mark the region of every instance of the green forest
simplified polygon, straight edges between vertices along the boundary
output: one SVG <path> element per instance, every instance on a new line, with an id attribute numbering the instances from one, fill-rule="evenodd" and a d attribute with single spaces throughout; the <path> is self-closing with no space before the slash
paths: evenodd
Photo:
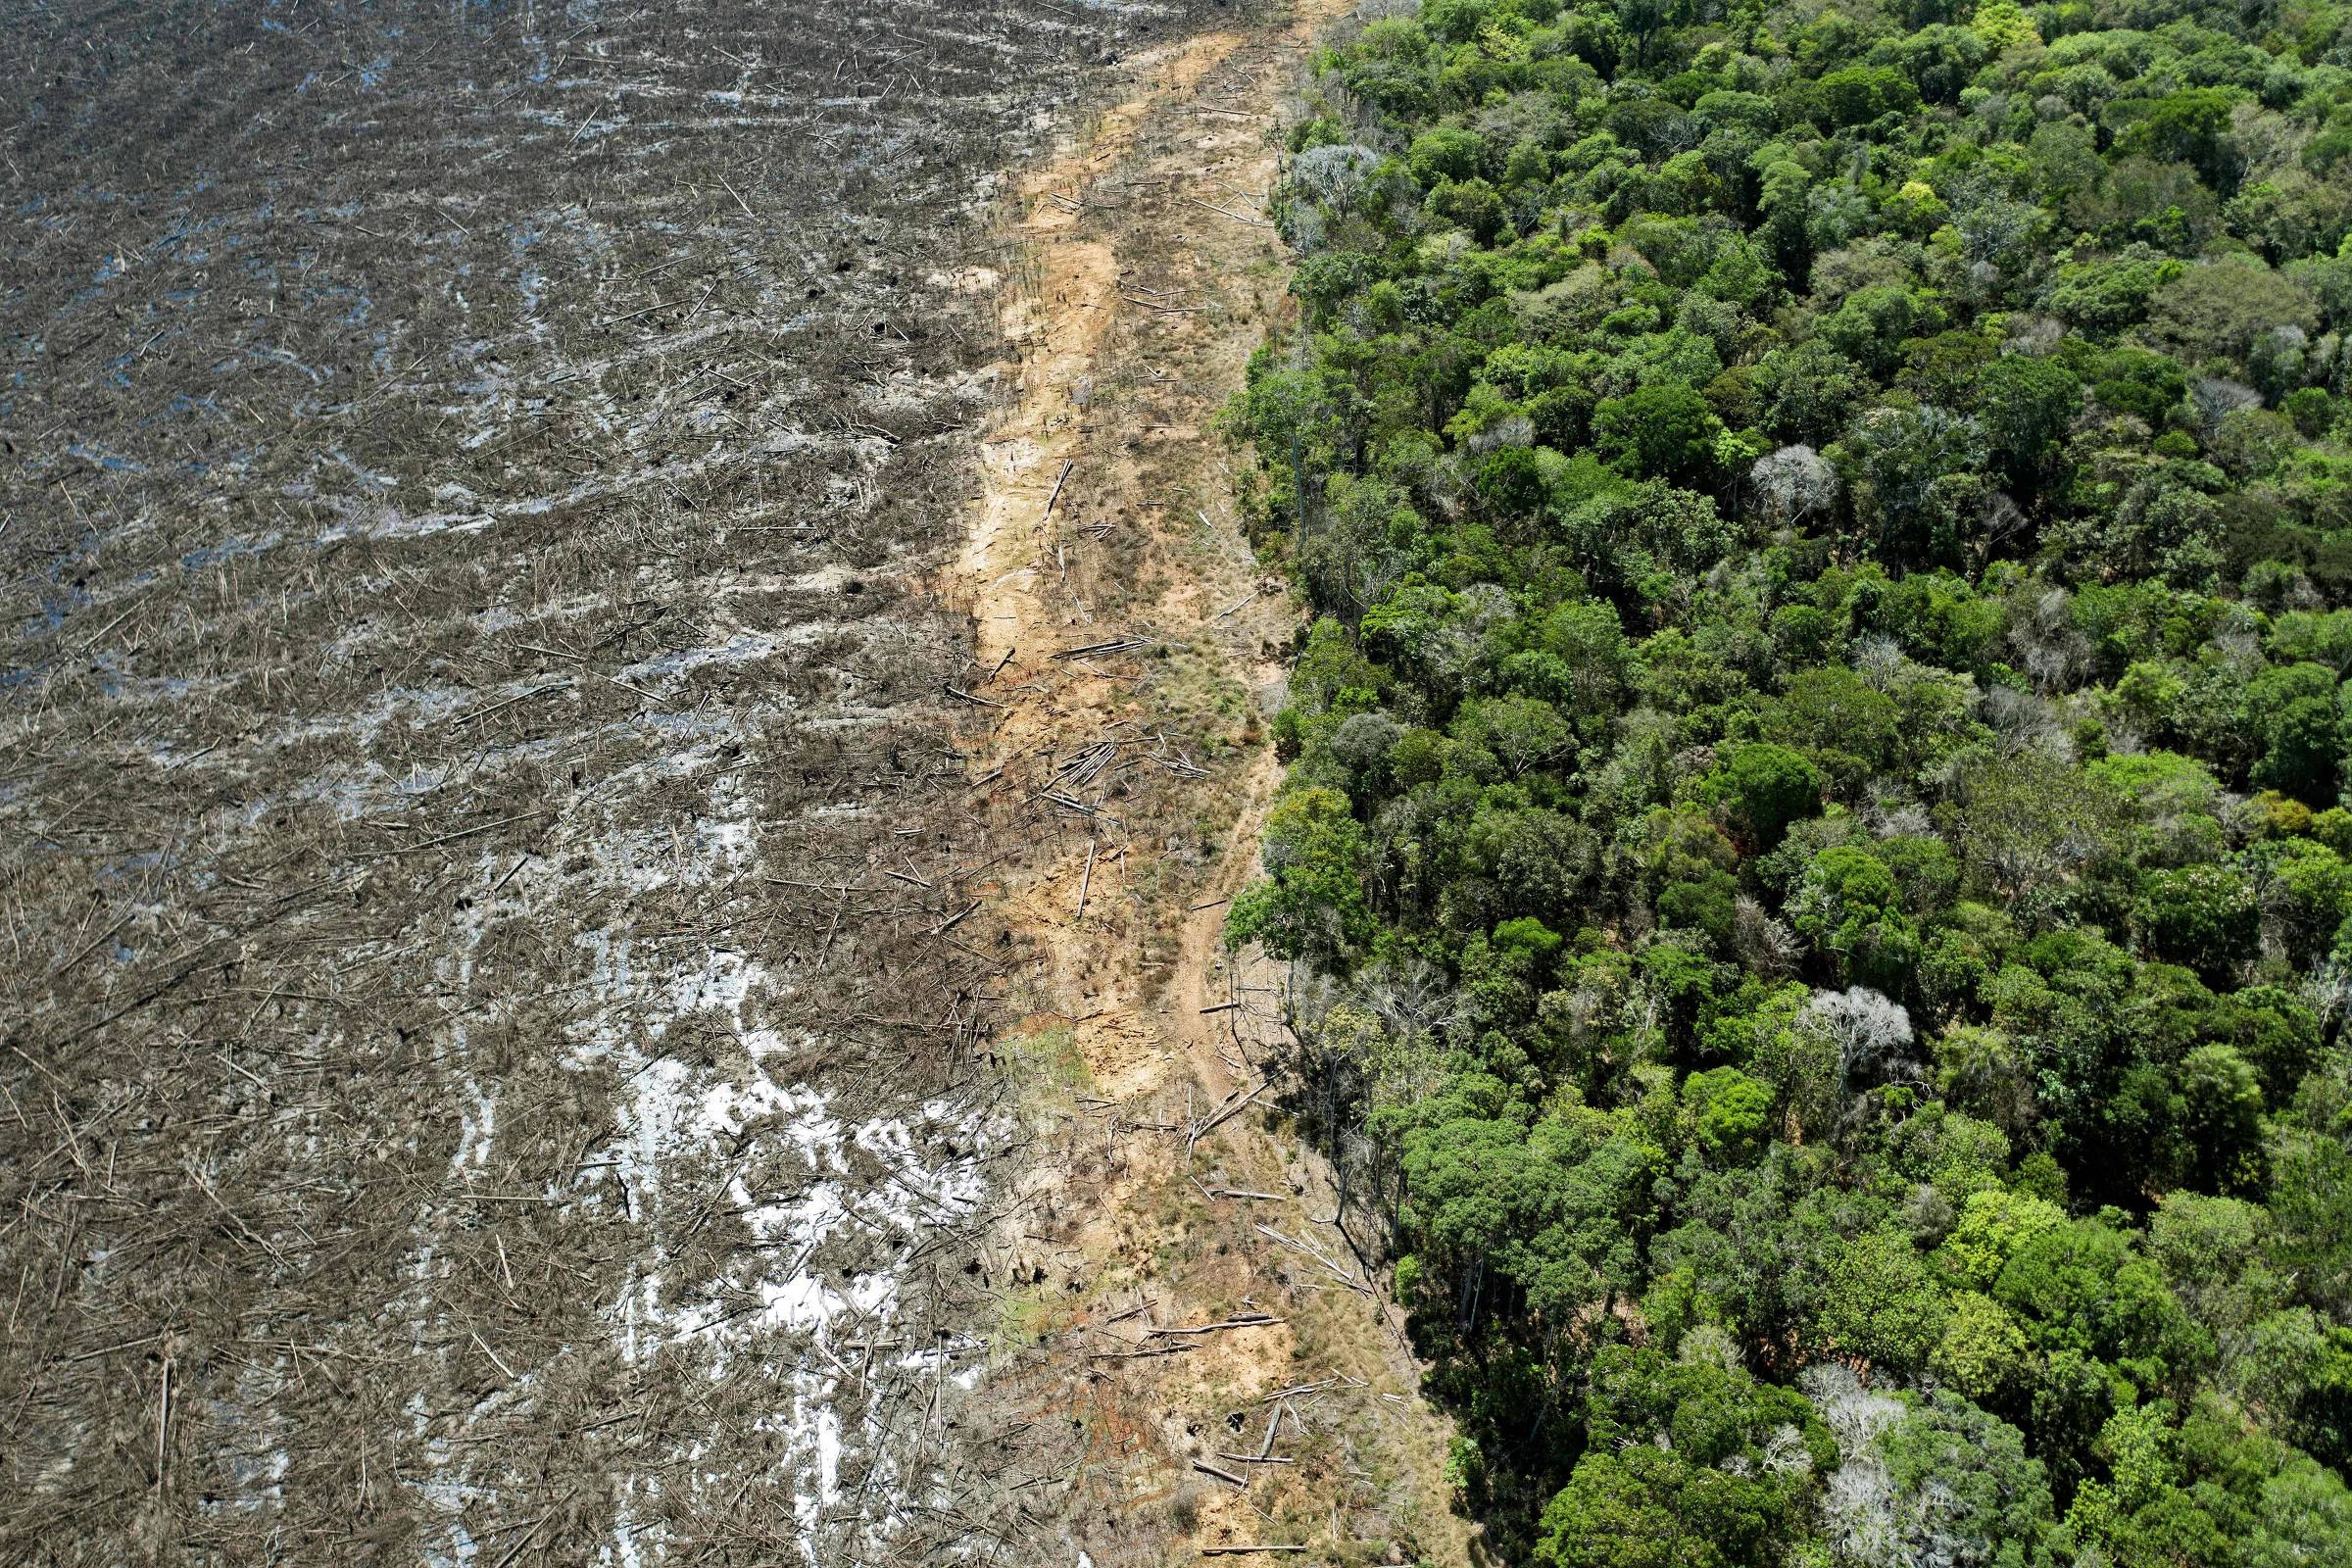
<path id="1" fill-rule="evenodd" d="M 1500 1562 L 1563 1568 L 1726 1568 L 1745 1564 L 2290 1568 L 2352 1563 L 2352 12 L 2338 0 L 1435 0 L 1350 28 L 1319 56 L 1277 203 L 1297 310 L 1258 353 L 1229 420 L 1257 453 L 1252 524 L 1313 607 L 1274 736 L 1290 771 L 1228 936 L 1293 961 L 1300 1122 L 1334 1158 L 1356 1228 L 1385 1244 L 1433 1396 L 1459 1422 L 1448 1477 Z"/>

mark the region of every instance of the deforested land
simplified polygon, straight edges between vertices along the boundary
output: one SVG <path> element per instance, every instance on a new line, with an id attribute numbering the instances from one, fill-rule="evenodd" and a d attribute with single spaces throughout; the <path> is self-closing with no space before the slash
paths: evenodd
<path id="1" fill-rule="evenodd" d="M 1008 816 L 972 796 L 969 615 L 943 592 L 1003 390 L 1000 282 L 1023 272 L 1001 204 L 1006 176 L 1080 129 L 1118 62 L 1189 36 L 1201 20 L 1171 6 L 227 6 L 14 5 L 0 26 L 0 925 L 7 942 L 0 1083 L 0 1557 L 28 1562 L 908 1561 L 941 1550 L 1020 1561 L 1062 1533 L 966 1413 L 998 1334 L 982 1250 L 1023 1140 L 990 1053 L 1015 935 L 982 895 Z"/>

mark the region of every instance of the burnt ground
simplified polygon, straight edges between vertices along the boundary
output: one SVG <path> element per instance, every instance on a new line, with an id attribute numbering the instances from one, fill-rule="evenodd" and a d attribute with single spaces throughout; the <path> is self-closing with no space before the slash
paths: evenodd
<path id="1" fill-rule="evenodd" d="M 967 1270 L 1018 1149 L 1003 1079 L 978 1063 L 1009 932 L 981 898 L 1003 832 L 966 809 L 969 626 L 925 590 L 957 544 L 1002 335 L 993 301 L 956 286 L 959 267 L 1016 268 L 991 223 L 995 172 L 1024 161 L 1119 54 L 1197 25 L 1175 7 L 1005 4 L 751 7 L 17 3 L 0 23 L 0 1560 L 40 1562 L 906 1561 L 945 1549 L 1029 1562 L 1055 1527 L 1004 1493 L 966 1405 L 996 1302 Z"/>

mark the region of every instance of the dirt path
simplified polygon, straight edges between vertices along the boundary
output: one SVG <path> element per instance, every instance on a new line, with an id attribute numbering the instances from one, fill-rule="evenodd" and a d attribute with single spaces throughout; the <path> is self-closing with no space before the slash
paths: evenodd
<path id="1" fill-rule="evenodd" d="M 1007 980 L 1005 1061 L 1024 1078 L 1033 1136 L 1026 1177 L 983 1255 L 1005 1320 L 992 1384 L 1040 1499 L 1060 1506 L 1076 1546 L 1102 1568 L 1218 1545 L 1273 1544 L 1364 1560 L 1467 1561 L 1471 1543 L 1445 1503 L 1445 1426 L 1422 1405 L 1397 1317 L 1332 1229 L 1329 1182 L 1275 1108 L 1280 1098 L 1279 971 L 1236 967 L 1220 940 L 1227 904 L 1255 870 L 1255 837 L 1281 775 L 1264 732 L 1298 612 L 1277 580 L 1260 578 L 1241 532 L 1225 449 L 1205 432 L 1284 299 L 1284 258 L 1267 216 L 1282 103 L 1336 3 L 1308 0 L 1286 20 L 1199 37 L 1129 63 L 1132 93 L 1013 185 L 1012 254 L 1002 272 L 972 272 L 965 286 L 997 289 L 1019 364 L 994 367 L 1001 409 L 952 592 L 976 621 L 970 701 L 991 705 L 982 802 L 1026 847 L 989 896 L 1029 950 Z"/>

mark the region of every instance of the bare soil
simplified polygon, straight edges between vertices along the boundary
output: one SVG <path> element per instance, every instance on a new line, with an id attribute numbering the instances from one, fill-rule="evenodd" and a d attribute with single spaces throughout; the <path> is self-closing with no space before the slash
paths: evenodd
<path id="1" fill-rule="evenodd" d="M 1064 1509 L 1076 1543 L 1096 1564 L 1197 1560 L 1201 1547 L 1300 1546 L 1308 1562 L 1467 1561 L 1474 1544 L 1448 1510 L 1441 1469 L 1447 1431 L 1420 1402 L 1399 1317 L 1336 1226 L 1329 1178 L 1280 1118 L 1282 972 L 1234 961 L 1221 942 L 1225 906 L 1253 871 L 1256 831 L 1280 775 L 1264 732 L 1299 613 L 1279 580 L 1260 577 L 1238 527 L 1229 451 L 1208 430 L 1284 296 L 1284 262 L 1266 216 L 1287 88 L 1336 5 L 1308 0 L 1281 27 L 1203 34 L 1130 62 L 1129 94 L 1018 182 L 1009 229 L 1024 248 L 1019 270 L 997 283 L 1013 361 L 988 371 L 1007 390 L 952 588 L 975 617 L 971 698 L 988 706 L 986 806 L 1026 848 L 988 892 L 1029 948 L 1006 992 L 1027 1004 L 1005 1049 L 1036 1143 L 980 1262 L 1004 1316 L 985 1390 L 1004 1401 L 1004 1443 L 1040 1503 Z"/>

